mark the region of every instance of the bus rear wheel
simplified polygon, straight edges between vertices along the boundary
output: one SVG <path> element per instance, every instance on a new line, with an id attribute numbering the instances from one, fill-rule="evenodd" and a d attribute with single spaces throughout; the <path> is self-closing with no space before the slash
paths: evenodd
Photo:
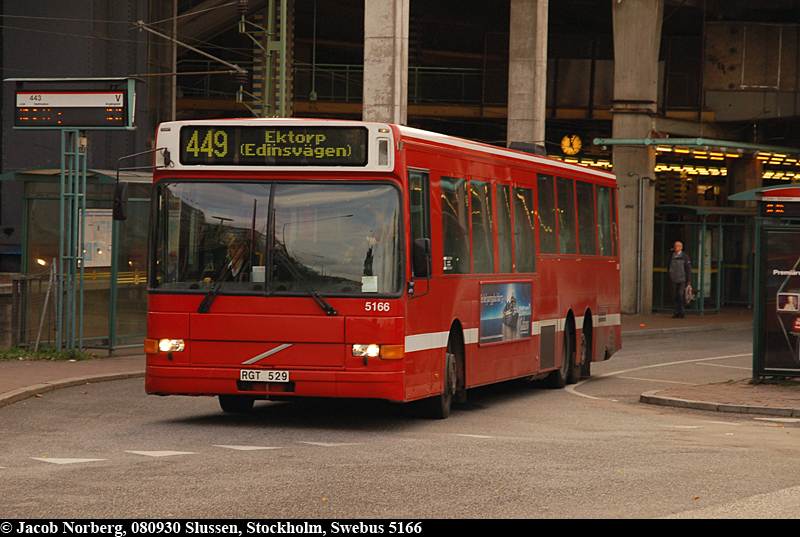
<path id="1" fill-rule="evenodd" d="M 589 359 L 588 350 L 588 339 L 585 332 L 581 334 L 580 351 L 580 362 L 577 364 L 574 363 L 574 355 L 573 358 L 573 364 L 570 368 L 568 382 L 570 384 L 575 384 L 579 382 L 582 376 L 584 370 L 591 366 L 586 364 Z"/>
<path id="2" fill-rule="evenodd" d="M 582 337 L 581 346 L 581 362 L 582 366 L 581 373 L 581 377 L 587 378 L 591 376 L 591 366 L 593 354 L 592 351 L 592 342 L 591 333 L 588 336 L 585 333 Z"/>
<path id="3" fill-rule="evenodd" d="M 254 401 L 254 397 L 245 395 L 227 394 L 222 394 L 218 396 L 220 405 L 223 412 L 234 413 L 246 413 L 253 409 Z"/>

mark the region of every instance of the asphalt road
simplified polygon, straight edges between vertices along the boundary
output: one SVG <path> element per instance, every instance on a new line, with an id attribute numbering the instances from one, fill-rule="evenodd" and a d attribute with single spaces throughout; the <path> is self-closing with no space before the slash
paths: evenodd
<path id="1" fill-rule="evenodd" d="M 795 419 L 787 421 L 643 405 L 637 401 L 641 392 L 670 386 L 747 378 L 750 365 L 751 329 L 682 335 L 680 339 L 630 340 L 613 360 L 593 366 L 593 377 L 565 390 L 536 389 L 514 382 L 470 391 L 468 404 L 456 408 L 447 421 L 419 419 L 413 406 L 365 401 L 257 402 L 253 413 L 237 416 L 224 415 L 213 398 L 157 397 L 145 395 L 141 378 L 57 390 L 0 409 L 0 518 L 160 518 L 328 519 L 513 518 L 794 517 L 800 488 L 800 427 Z"/>

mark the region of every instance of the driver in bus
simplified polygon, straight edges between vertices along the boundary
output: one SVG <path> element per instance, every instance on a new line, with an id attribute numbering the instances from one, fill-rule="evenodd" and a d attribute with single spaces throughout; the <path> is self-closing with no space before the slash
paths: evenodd
<path id="1" fill-rule="evenodd" d="M 246 282 L 250 281 L 250 258 L 248 245 L 244 239 L 240 236 L 235 236 L 228 245 L 227 254 L 229 261 L 220 274 L 219 279 L 224 278 L 225 281 Z"/>

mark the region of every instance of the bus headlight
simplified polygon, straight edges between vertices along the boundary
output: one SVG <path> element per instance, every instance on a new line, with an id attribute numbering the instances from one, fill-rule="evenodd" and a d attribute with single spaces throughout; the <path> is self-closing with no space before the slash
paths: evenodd
<path id="1" fill-rule="evenodd" d="M 184 340 L 180 339 L 161 339 L 158 343 L 158 348 L 160 352 L 183 352 L 185 348 Z"/>
<path id="2" fill-rule="evenodd" d="M 354 344 L 352 347 L 352 355 L 355 357 L 368 357 L 375 358 L 380 356 L 381 346 L 376 344 Z"/>
<path id="3" fill-rule="evenodd" d="M 386 360 L 396 360 L 404 358 L 404 345 L 389 345 L 367 344 L 354 344 L 352 347 L 352 356 L 356 357 L 371 358 L 380 358 Z"/>

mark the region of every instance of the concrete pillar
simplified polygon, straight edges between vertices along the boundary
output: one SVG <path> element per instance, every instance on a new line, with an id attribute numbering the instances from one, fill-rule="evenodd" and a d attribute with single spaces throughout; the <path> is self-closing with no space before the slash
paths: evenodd
<path id="1" fill-rule="evenodd" d="M 400 124 L 407 124 L 408 66 L 409 5 L 411 0 L 365 0 L 365 36 L 364 49 L 363 120 Z"/>
<path id="2" fill-rule="evenodd" d="M 743 156 L 739 158 L 730 159 L 727 167 L 728 173 L 729 195 L 763 187 L 763 161 L 750 157 Z M 732 206 L 737 207 L 756 207 L 756 201 L 743 201 L 739 202 L 731 202 Z"/>
<path id="3" fill-rule="evenodd" d="M 616 0 L 612 3 L 615 61 L 613 118 L 613 138 L 640 139 L 646 138 L 653 127 L 653 117 L 657 110 L 658 82 L 658 61 L 664 5 L 664 0 Z M 615 146 L 613 164 L 618 183 L 618 200 L 620 239 L 622 313 L 650 314 L 652 310 L 654 207 L 655 198 L 654 179 L 655 153 L 652 147 Z"/>
<path id="4" fill-rule="evenodd" d="M 507 132 L 508 147 L 531 151 L 537 146 L 544 150 L 545 134 L 547 72 L 548 10 L 549 0 L 511 0 L 510 9 L 509 86 Z"/>

